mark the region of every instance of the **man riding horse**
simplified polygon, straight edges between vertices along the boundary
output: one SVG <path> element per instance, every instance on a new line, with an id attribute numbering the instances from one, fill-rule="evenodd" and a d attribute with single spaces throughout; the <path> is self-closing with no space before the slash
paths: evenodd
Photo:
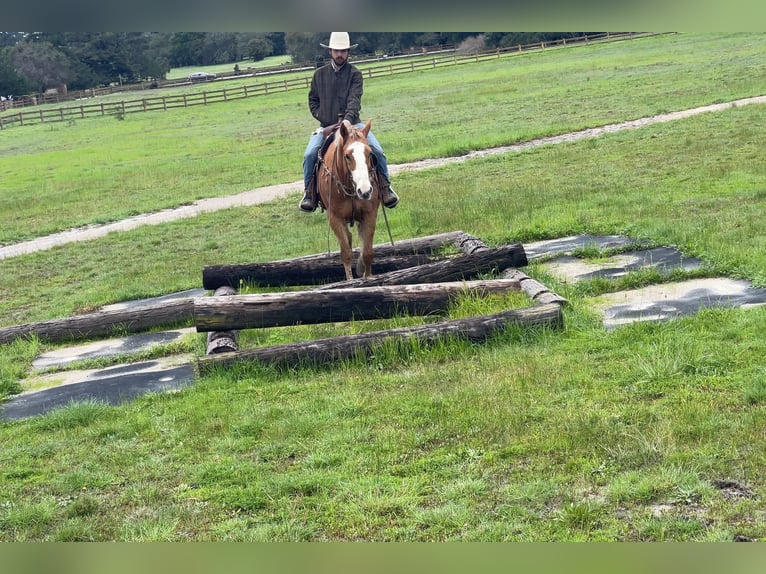
<path id="1" fill-rule="evenodd" d="M 314 212 L 317 207 L 316 178 L 314 177 L 319 153 L 326 138 L 331 134 L 345 121 L 359 128 L 364 126 L 360 119 L 361 101 L 363 90 L 363 76 L 360 70 L 348 62 L 349 51 L 359 44 L 350 45 L 349 33 L 345 32 L 332 32 L 328 46 L 320 43 L 323 48 L 328 48 L 331 59 L 330 63 L 316 70 L 313 75 L 308 98 L 309 107 L 313 117 L 320 122 L 320 127 L 312 133 L 305 151 L 303 160 L 304 182 L 304 196 L 299 205 L 300 209 L 307 212 Z M 381 176 L 381 201 L 386 208 L 393 208 L 399 203 L 399 197 L 391 188 L 386 156 L 380 144 L 371 131 L 366 137 L 375 157 L 377 170 Z"/>

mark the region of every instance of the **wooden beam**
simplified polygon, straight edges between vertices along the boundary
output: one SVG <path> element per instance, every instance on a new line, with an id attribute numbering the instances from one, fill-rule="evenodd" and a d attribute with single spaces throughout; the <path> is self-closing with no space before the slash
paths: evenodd
<path id="1" fill-rule="evenodd" d="M 537 304 L 546 303 L 556 303 L 564 305 L 568 304 L 568 300 L 552 291 L 546 286 L 517 269 L 510 268 L 503 271 L 499 276 L 504 279 L 519 280 L 521 290 L 525 292 L 533 302 Z"/>
<path id="2" fill-rule="evenodd" d="M 513 244 L 491 249 L 480 250 L 470 254 L 459 255 L 431 263 L 381 274 L 366 278 L 361 278 L 324 285 L 313 290 L 326 290 L 351 287 L 364 287 L 378 285 L 395 285 L 458 281 L 472 279 L 480 275 L 498 271 L 511 267 L 522 267 L 529 264 L 522 244 Z"/>
<path id="3" fill-rule="evenodd" d="M 203 289 L 214 290 L 223 285 L 239 288 L 240 282 L 255 283 L 265 286 L 306 285 L 316 285 L 344 280 L 345 276 L 339 257 L 339 251 L 325 253 L 258 263 L 215 265 L 203 267 Z M 466 235 L 462 230 L 401 240 L 393 244 L 378 244 L 374 246 L 375 259 L 373 263 L 373 272 L 377 274 L 431 262 L 439 258 L 435 255 L 447 246 L 456 244 Z M 354 252 L 354 259 L 360 254 L 358 247 Z"/>
<path id="4" fill-rule="evenodd" d="M 173 301 L 144 305 L 121 309 L 96 312 L 64 318 L 0 328 L 0 344 L 24 337 L 35 336 L 53 342 L 108 336 L 127 332 L 132 333 L 146 331 L 152 328 L 187 323 L 193 319 L 193 297 Z"/>
<path id="5" fill-rule="evenodd" d="M 201 297 L 194 300 L 194 315 L 197 332 L 225 331 L 241 329 L 386 318 L 406 313 L 412 315 L 426 315 L 445 311 L 458 295 L 467 293 L 483 295 L 521 289 L 518 280 L 486 280 L 480 281 L 376 286 L 328 290 L 324 291 L 313 290 L 243 295 L 232 295 L 225 297 Z"/>
<path id="6" fill-rule="evenodd" d="M 425 254 L 435 254 L 450 246 L 457 246 L 457 242 L 467 235 L 461 230 L 449 232 L 399 240 L 393 244 L 385 243 L 374 244 L 374 250 L 377 256 L 391 256 Z M 336 259 L 339 255 L 339 250 L 330 252 L 299 257 L 278 261 L 286 261 L 320 259 Z M 358 247 L 353 253 L 358 254 Z"/>
<path id="7" fill-rule="evenodd" d="M 213 290 L 225 285 L 239 290 L 243 282 L 266 286 L 318 285 L 345 280 L 345 273 L 338 254 L 334 257 L 315 257 L 257 263 L 228 265 L 212 265 L 203 268 L 203 289 Z M 424 264 L 436 261 L 437 257 L 424 254 L 412 254 L 408 255 L 398 255 L 376 256 L 373 262 L 373 273 L 378 274 Z"/>
<path id="8" fill-rule="evenodd" d="M 564 324 L 561 305 L 553 303 L 521 309 L 511 310 L 489 315 L 433 323 L 425 325 L 313 340 L 296 343 L 257 348 L 199 358 L 197 362 L 197 371 L 204 373 L 216 368 L 225 367 L 243 361 L 255 361 L 265 364 L 289 368 L 305 365 L 318 365 L 360 356 L 370 356 L 379 345 L 390 342 L 405 344 L 409 341 L 417 341 L 423 344 L 429 344 L 450 337 L 465 338 L 474 342 L 482 342 L 495 333 L 503 330 L 511 325 L 534 326 L 557 328 Z"/>

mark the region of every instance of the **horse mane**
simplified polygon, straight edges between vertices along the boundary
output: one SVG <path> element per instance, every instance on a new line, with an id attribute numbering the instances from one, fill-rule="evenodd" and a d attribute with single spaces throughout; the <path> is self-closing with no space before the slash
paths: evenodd
<path id="1" fill-rule="evenodd" d="M 336 171 L 340 169 L 344 166 L 343 155 L 343 149 L 345 141 L 343 136 L 341 132 L 341 128 L 338 128 L 333 135 L 333 143 L 335 147 L 333 151 L 334 159 L 334 163 L 333 167 Z"/>

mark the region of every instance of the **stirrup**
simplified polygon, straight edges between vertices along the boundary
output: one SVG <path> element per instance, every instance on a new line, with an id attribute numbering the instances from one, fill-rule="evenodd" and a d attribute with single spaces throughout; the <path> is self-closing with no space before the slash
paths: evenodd
<path id="1" fill-rule="evenodd" d="M 299 208 L 303 211 L 308 212 L 314 212 L 317 207 L 316 203 L 312 198 L 310 193 L 306 192 L 304 196 L 299 204 Z"/>
<path id="2" fill-rule="evenodd" d="M 399 197 L 392 188 L 388 185 L 382 193 L 381 199 L 385 208 L 391 209 L 397 206 L 399 202 Z"/>

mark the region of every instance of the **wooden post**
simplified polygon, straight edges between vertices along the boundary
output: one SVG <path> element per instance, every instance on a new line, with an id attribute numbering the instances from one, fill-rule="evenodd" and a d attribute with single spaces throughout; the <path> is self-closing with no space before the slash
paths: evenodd
<path id="1" fill-rule="evenodd" d="M 233 352 L 238 350 L 238 331 L 234 330 L 227 330 L 225 331 L 210 331 L 207 335 L 207 341 L 206 354 L 210 355 L 227 352 Z M 221 286 L 214 292 L 214 296 L 231 296 L 237 294 L 237 290 L 231 287 L 225 286 Z"/>
<path id="2" fill-rule="evenodd" d="M 286 367 L 323 364 L 361 356 L 368 356 L 383 344 L 390 343 L 406 345 L 416 342 L 427 345 L 451 337 L 464 338 L 474 342 L 482 342 L 513 324 L 531 327 L 559 328 L 563 323 L 563 315 L 560 304 L 548 304 L 522 309 L 510 310 L 490 315 L 438 322 L 419 326 L 364 333 L 268 347 L 210 356 L 198 359 L 197 370 L 203 374 L 216 367 L 229 366 L 240 361 L 257 361 L 265 364 Z"/>
<path id="3" fill-rule="evenodd" d="M 198 298 L 194 300 L 194 315 L 197 331 L 202 332 L 308 324 L 389 318 L 403 313 L 414 315 L 426 315 L 443 312 L 457 296 L 466 293 L 481 294 L 520 290 L 519 280 L 510 280 L 432 283 L 413 285 L 378 286 L 321 291 L 315 290 L 242 295 L 222 297 Z"/>

